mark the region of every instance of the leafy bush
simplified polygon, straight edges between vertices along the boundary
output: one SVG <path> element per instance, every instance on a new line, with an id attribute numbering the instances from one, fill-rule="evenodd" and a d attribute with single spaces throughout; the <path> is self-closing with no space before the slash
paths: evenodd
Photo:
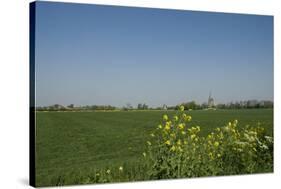
<path id="1" fill-rule="evenodd" d="M 221 128 L 217 128 L 211 133 L 205 137 L 199 135 L 200 131 L 200 126 L 191 127 L 187 126 L 192 118 L 184 113 L 184 107 L 181 105 L 179 113 L 170 119 L 165 114 L 162 121 L 151 135 L 151 140 L 147 142 L 148 151 L 143 154 L 145 158 L 146 164 L 152 165 L 148 173 L 151 179 L 194 177 L 217 175 L 221 175 L 242 174 L 264 172 L 271 172 L 273 169 L 273 138 L 265 135 L 264 127 L 251 127 L 247 126 L 241 130 L 237 128 L 238 121 L 229 122 L 227 125 Z"/>

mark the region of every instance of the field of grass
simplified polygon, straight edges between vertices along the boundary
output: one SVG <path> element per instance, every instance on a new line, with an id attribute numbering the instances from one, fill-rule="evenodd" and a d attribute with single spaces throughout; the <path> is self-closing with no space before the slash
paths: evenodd
<path id="1" fill-rule="evenodd" d="M 173 115 L 174 111 L 122 111 L 118 112 L 36 112 L 36 182 L 38 186 L 42 186 L 53 185 L 63 175 L 68 175 L 71 184 L 78 183 L 79 177 L 84 177 L 93 173 L 93 169 L 109 167 L 118 167 L 123 164 L 138 161 L 145 149 L 145 143 L 148 138 L 149 133 L 158 125 L 163 114 Z M 187 112 L 187 114 L 192 116 L 193 121 L 190 122 L 190 126 L 200 125 L 203 135 L 211 131 L 217 127 L 223 126 L 230 121 L 238 119 L 240 128 L 248 124 L 254 127 L 259 121 L 262 127 L 267 128 L 267 133 L 272 136 L 273 132 L 273 109 L 252 109 L 250 110 L 204 110 Z"/>

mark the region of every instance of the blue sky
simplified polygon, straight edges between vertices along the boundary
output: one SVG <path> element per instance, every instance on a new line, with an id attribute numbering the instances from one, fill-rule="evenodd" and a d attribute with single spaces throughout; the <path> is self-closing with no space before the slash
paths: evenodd
<path id="1" fill-rule="evenodd" d="M 51 105 L 56 103 L 64 105 L 72 103 L 76 105 L 108 104 L 122 107 L 128 102 L 135 106 L 138 103 L 145 103 L 151 106 L 160 106 L 164 104 L 173 105 L 192 100 L 199 103 L 206 102 L 211 90 L 216 103 L 223 103 L 232 101 L 253 99 L 264 100 L 273 100 L 273 17 L 267 16 L 232 14 L 187 11 L 91 5 L 44 2 L 37 2 L 36 9 L 36 102 L 37 106 Z"/>

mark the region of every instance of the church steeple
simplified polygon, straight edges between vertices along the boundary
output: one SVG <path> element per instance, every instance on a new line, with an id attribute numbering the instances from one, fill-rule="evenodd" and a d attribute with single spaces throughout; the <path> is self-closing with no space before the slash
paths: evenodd
<path id="1" fill-rule="evenodd" d="M 210 90 L 209 94 L 208 103 L 208 108 L 213 108 L 214 106 L 214 99 L 212 98 L 212 94 Z"/>

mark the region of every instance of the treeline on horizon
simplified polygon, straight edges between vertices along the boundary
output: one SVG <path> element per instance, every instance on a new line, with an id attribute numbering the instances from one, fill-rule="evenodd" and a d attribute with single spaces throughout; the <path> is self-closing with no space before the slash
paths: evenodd
<path id="1" fill-rule="evenodd" d="M 206 103 L 199 104 L 194 101 L 186 102 L 173 106 L 168 106 L 164 104 L 162 107 L 150 107 L 146 104 L 144 103 L 140 103 L 135 107 L 128 103 L 126 106 L 120 107 L 122 108 L 109 105 L 94 105 L 76 106 L 73 104 L 67 105 L 69 106 L 64 106 L 57 104 L 56 104 L 49 106 L 40 106 L 36 107 L 36 111 L 75 111 L 96 110 L 101 110 L 105 111 L 114 110 L 122 110 L 126 111 L 135 110 L 178 110 L 179 106 L 183 105 L 186 111 L 187 110 L 192 110 L 213 109 L 244 109 L 265 108 L 273 108 L 273 102 L 268 100 L 264 100 L 260 101 L 256 100 L 248 100 L 246 101 L 241 101 L 226 103 L 220 103 L 216 105 L 211 106 Z"/>

